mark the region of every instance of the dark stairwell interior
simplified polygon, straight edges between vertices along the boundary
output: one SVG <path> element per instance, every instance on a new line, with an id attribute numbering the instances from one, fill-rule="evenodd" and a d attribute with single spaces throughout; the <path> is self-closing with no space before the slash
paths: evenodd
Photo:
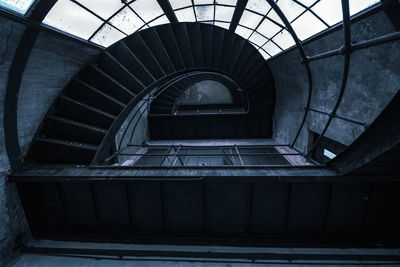
<path id="1" fill-rule="evenodd" d="M 399 249 L 400 243 L 400 182 L 399 178 L 400 112 L 400 80 L 398 20 L 394 10 L 400 10 L 397 1 L 386 1 L 350 18 L 349 1 L 342 0 L 342 22 L 307 40 L 299 39 L 288 17 L 274 1 L 265 1 L 272 9 L 296 45 L 267 60 L 252 37 L 244 38 L 232 25 L 244 28 L 245 22 L 238 19 L 250 9 L 246 1 L 238 1 L 229 27 L 224 29 L 215 23 L 179 22 L 168 1 L 158 1 L 170 23 L 141 29 L 104 49 L 49 29 L 17 27 L 21 22 L 2 17 L 16 35 L 14 51 L 23 51 L 29 31 L 37 31 L 22 69 L 14 124 L 5 120 L 4 127 L 10 171 L 6 178 L 18 193 L 33 241 L 52 240 L 67 243 L 63 248 L 52 242 L 36 246 L 26 242 L 19 248 L 26 253 L 50 254 L 131 256 L 152 255 L 136 250 L 101 249 L 68 247 L 67 241 L 161 245 L 248 247 L 349 248 Z M 358 254 L 351 257 L 326 255 L 294 255 L 289 252 L 278 256 L 267 253 L 251 254 L 189 254 L 183 250 L 168 254 L 153 249 L 152 254 L 161 257 L 229 257 L 264 259 L 318 259 L 400 261 L 397 251 L 386 256 Z M 46 1 L 39 1 L 29 20 L 40 21 L 40 11 Z M 13 94 L 13 76 L 9 74 L 7 94 Z M 6 95 L 4 118 L 13 109 Z M 10 73 L 19 70 L 11 62 L 17 60 L 10 56 Z M 47 102 L 40 108 L 36 107 L 40 102 Z M 96 40 L 94 33 L 88 40 Z M 60 46 L 64 55 L 57 53 Z"/>

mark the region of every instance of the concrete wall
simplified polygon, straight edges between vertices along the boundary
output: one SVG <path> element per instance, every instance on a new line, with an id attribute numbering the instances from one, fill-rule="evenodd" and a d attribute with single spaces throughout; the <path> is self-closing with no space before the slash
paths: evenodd
<path id="1" fill-rule="evenodd" d="M 98 51 L 74 42 L 42 31 L 36 41 L 24 71 L 18 101 L 17 121 L 19 142 L 24 156 L 43 117 L 55 98 L 66 84 L 72 77 Z M 5 147 L 4 130 L 4 109 L 6 89 L 10 66 L 20 39 L 26 27 L 0 16 L 0 129 L 0 256 L 0 266 L 4 266 L 14 255 L 13 249 L 16 238 L 19 236 L 27 242 L 30 238 L 30 233 L 15 185 L 7 183 L 6 177 L 10 170 L 9 163 Z"/>
<path id="2" fill-rule="evenodd" d="M 26 66 L 21 85 L 18 101 L 18 136 L 22 155 L 26 154 L 33 137 L 46 112 L 60 92 L 70 80 L 98 51 L 69 40 L 64 39 L 46 32 L 41 32 L 33 48 Z"/>
<path id="3" fill-rule="evenodd" d="M 349 77 L 345 93 L 337 114 L 365 122 L 371 123 L 392 98 L 400 88 L 400 43 L 396 42 L 354 52 L 351 56 Z M 274 136 L 279 143 L 291 143 L 300 125 L 307 99 L 308 91 L 308 81 L 305 68 L 300 62 L 300 55 L 297 50 L 293 50 L 270 61 L 269 64 L 274 75 L 277 92 L 275 110 L 275 131 Z M 343 56 L 336 56 L 329 58 L 312 62 L 310 66 L 312 71 L 313 85 L 313 93 L 311 103 L 312 107 L 328 112 L 333 109 L 340 89 L 343 72 L 344 60 Z M 382 11 L 352 25 L 352 40 L 356 42 L 373 38 L 396 31 L 387 17 Z M 334 119 L 325 136 L 346 145 L 350 144 L 364 131 L 364 127 L 360 126 L 338 119 Z M 343 45 L 343 31 L 338 30 L 305 46 L 306 55 L 312 55 L 338 48 Z M 308 130 L 320 133 L 324 127 L 328 116 L 318 113 L 310 112 L 304 128 L 296 145 L 296 147 L 304 152 L 308 141 Z"/>
<path id="4" fill-rule="evenodd" d="M 18 195 L 14 184 L 10 184 L 5 181 L 9 170 L 9 161 L 6 153 L 3 127 L 4 123 L 4 105 L 9 68 L 10 68 L 14 54 L 25 27 L 16 23 L 0 17 L 0 266 L 4 266 L 6 261 L 15 256 L 15 254 L 12 249 L 16 238 L 19 234 L 25 241 L 29 239 L 29 229 L 27 225 L 22 207 L 20 204 Z"/>

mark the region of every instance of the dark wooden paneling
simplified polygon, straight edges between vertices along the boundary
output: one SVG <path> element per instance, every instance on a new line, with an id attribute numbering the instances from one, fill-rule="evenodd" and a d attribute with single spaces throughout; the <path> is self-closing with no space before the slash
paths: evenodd
<path id="1" fill-rule="evenodd" d="M 248 206 L 247 201 L 249 201 L 249 186 L 244 184 L 211 183 L 206 185 L 206 208 L 207 212 L 206 216 L 207 226 L 207 231 L 210 233 L 243 233 L 247 231 L 248 227 Z"/>
<path id="2" fill-rule="evenodd" d="M 400 221 L 400 183 L 386 184 L 381 184 L 373 184 L 370 197 L 369 198 L 369 208 L 365 219 L 366 235 L 371 239 L 383 243 L 397 241 L 400 239 L 400 227 L 399 229 Z"/>
<path id="3" fill-rule="evenodd" d="M 125 186 L 123 183 L 113 183 L 103 182 L 101 183 L 93 183 L 92 186 L 97 214 L 102 231 L 106 233 L 118 233 L 120 234 L 132 231 L 132 224 L 131 219 L 129 213 L 127 198 L 127 194 Z"/>
<path id="4" fill-rule="evenodd" d="M 168 227 L 168 232 L 177 233 L 183 233 L 187 232 L 192 233 L 199 233 L 203 228 L 203 205 L 202 184 L 196 183 L 169 182 L 164 184 L 164 200 L 166 208 L 166 220 Z"/>
<path id="5" fill-rule="evenodd" d="M 97 216 L 89 183 L 71 183 L 65 182 L 59 184 L 59 190 L 67 218 L 68 218 L 67 225 L 70 232 L 78 234 L 91 233 L 95 233 L 99 226 Z"/>
<path id="6" fill-rule="evenodd" d="M 363 232 L 363 227 L 364 217 L 368 207 L 370 186 L 371 185 L 363 183 L 364 184 L 334 184 L 332 190 L 328 214 L 325 229 L 325 234 L 330 238 L 358 238 Z"/>
<path id="7" fill-rule="evenodd" d="M 216 115 L 176 116 L 161 116 L 153 115 L 148 117 L 149 125 L 150 138 L 157 140 L 180 139 L 218 139 L 241 138 L 270 138 L 272 134 L 272 122 L 271 117 L 262 115 L 256 115 L 252 116 L 248 115 L 220 115 Z"/>
<path id="8" fill-rule="evenodd" d="M 321 230 L 323 224 L 326 206 L 327 207 L 329 184 L 293 184 L 292 187 L 290 201 L 289 214 L 286 231 L 291 236 L 296 237 L 313 238 L 317 237 Z"/>
<path id="9" fill-rule="evenodd" d="M 289 188 L 289 184 L 257 184 L 254 188 L 253 197 L 252 228 L 255 233 L 266 234 L 274 236 L 278 236 L 285 233 L 285 225 L 287 214 Z"/>
<path id="10" fill-rule="evenodd" d="M 154 182 L 135 182 L 128 184 L 129 200 L 132 216 L 134 220 L 135 227 L 138 232 L 147 232 L 160 233 L 164 231 L 163 211 L 161 190 L 160 183 Z"/>

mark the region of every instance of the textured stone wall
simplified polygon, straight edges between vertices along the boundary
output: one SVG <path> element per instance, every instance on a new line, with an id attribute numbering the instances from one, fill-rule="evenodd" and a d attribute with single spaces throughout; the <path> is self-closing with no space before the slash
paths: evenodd
<path id="1" fill-rule="evenodd" d="M 69 40 L 64 39 L 46 32 L 41 32 L 29 57 L 24 73 L 18 98 L 18 137 L 22 155 L 26 155 L 33 137 L 45 114 L 57 96 L 60 92 L 70 80 L 98 51 Z"/>
<path id="2" fill-rule="evenodd" d="M 30 143 L 43 117 L 55 98 L 66 84 L 72 77 L 97 51 L 74 42 L 42 31 L 36 41 L 24 71 L 18 101 L 18 119 L 17 124 L 19 141 L 23 155 L 27 152 Z M 16 239 L 20 239 L 26 242 L 30 241 L 30 233 L 15 185 L 7 182 L 6 178 L 10 168 L 5 146 L 4 129 L 4 113 L 5 97 L 9 71 L 20 39 L 26 27 L 0 16 L 0 144 L 0 266 L 3 266 L 17 254 L 13 249 Z"/>
<path id="3" fill-rule="evenodd" d="M 13 249 L 16 238 L 19 236 L 26 241 L 30 239 L 29 229 L 25 219 L 24 213 L 14 184 L 10 184 L 5 180 L 9 171 L 9 163 L 5 148 L 4 131 L 4 108 L 6 89 L 8 77 L 8 73 L 19 41 L 25 28 L 24 26 L 0 17 L 0 104 L 0 190 L 0 266 L 4 266 L 9 260 L 16 256 L 16 252 Z"/>
<path id="4" fill-rule="evenodd" d="M 351 56 L 348 81 L 342 102 L 337 112 L 340 115 L 368 123 L 372 122 L 400 88 L 400 41 L 354 52 Z M 300 62 L 300 54 L 296 49 L 270 61 L 269 64 L 274 75 L 277 93 L 275 109 L 275 139 L 281 143 L 291 143 L 299 127 L 303 116 L 308 94 L 308 81 L 305 68 Z M 336 56 L 310 63 L 313 81 L 313 90 L 311 106 L 326 112 L 331 112 L 334 106 L 339 93 L 343 73 L 344 61 L 344 56 Z M 373 38 L 396 31 L 387 17 L 382 11 L 351 25 L 352 40 L 356 42 Z M 364 131 L 364 127 L 334 118 L 326 134 L 326 136 L 339 142 L 348 145 Z M 341 29 L 305 46 L 306 55 L 312 55 L 338 48 L 343 45 L 343 33 Z M 304 128 L 295 146 L 304 152 L 308 141 L 308 130 L 320 133 L 323 129 L 328 117 L 322 114 L 310 112 Z"/>

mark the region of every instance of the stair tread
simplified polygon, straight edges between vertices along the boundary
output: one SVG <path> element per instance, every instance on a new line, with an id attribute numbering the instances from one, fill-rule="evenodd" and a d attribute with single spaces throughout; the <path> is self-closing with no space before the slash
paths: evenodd
<path id="1" fill-rule="evenodd" d="M 74 79 L 74 81 L 75 81 L 94 91 L 95 92 L 112 101 L 119 105 L 119 106 L 123 107 L 127 106 L 125 104 L 119 101 L 113 97 L 92 86 L 83 81 L 79 79 Z"/>
<path id="2" fill-rule="evenodd" d="M 39 137 L 34 140 L 39 141 L 50 143 L 62 145 L 79 148 L 96 151 L 98 147 L 98 146 L 85 143 L 75 142 L 67 140 L 60 139 L 54 138 L 43 137 Z"/>
<path id="3" fill-rule="evenodd" d="M 105 134 L 107 131 L 106 129 L 94 126 L 84 123 L 61 117 L 57 116 L 49 115 L 48 118 L 51 119 L 63 122 L 69 124 L 74 125 L 85 128 L 95 131 Z"/>
<path id="4" fill-rule="evenodd" d="M 116 116 L 113 115 L 109 113 L 96 108 L 83 103 L 71 98 L 67 96 L 60 96 L 61 99 L 64 99 L 71 102 L 84 107 L 88 109 L 92 110 L 96 112 L 112 119 L 116 119 Z"/>
<path id="5" fill-rule="evenodd" d="M 131 91 L 108 74 L 96 66 L 92 64 L 89 65 L 102 75 L 106 77 L 106 78 L 110 80 L 117 85 L 124 91 L 129 94 L 133 97 L 137 96 Z"/>

